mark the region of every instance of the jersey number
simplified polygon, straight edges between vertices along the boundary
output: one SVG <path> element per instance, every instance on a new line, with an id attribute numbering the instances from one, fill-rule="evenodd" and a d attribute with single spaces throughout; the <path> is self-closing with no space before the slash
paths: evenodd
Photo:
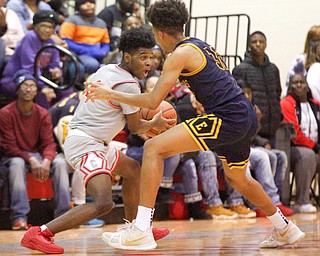
<path id="1" fill-rule="evenodd" d="M 228 70 L 228 68 L 224 62 L 219 54 L 214 50 L 212 46 L 208 46 L 210 47 L 205 47 L 204 49 L 207 53 L 209 55 L 214 59 L 216 64 L 219 69 L 224 70 Z"/>

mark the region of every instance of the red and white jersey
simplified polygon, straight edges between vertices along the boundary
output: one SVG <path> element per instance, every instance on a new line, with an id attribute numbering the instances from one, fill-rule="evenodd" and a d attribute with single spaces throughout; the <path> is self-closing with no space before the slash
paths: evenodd
<path id="1" fill-rule="evenodd" d="M 107 144 L 123 129 L 126 123 L 125 115 L 134 113 L 140 110 L 138 107 L 132 106 L 114 101 L 97 100 L 94 102 L 90 101 L 85 104 L 86 96 L 83 96 L 70 123 L 69 122 L 70 135 L 75 134 L 71 130 L 79 130 L 83 133 L 97 140 Z M 92 77 L 91 82 L 100 82 L 114 90 L 134 94 L 141 93 L 140 87 L 138 83 L 131 74 L 117 65 L 109 64 L 99 69 Z"/>

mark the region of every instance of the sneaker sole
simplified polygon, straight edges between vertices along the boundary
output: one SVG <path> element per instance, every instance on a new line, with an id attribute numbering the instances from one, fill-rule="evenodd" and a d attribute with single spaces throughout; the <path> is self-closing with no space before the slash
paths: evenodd
<path id="1" fill-rule="evenodd" d="M 289 239 L 289 244 L 291 245 L 296 243 L 300 241 L 305 237 L 305 233 L 301 231 L 299 234 L 300 235 L 298 235 L 290 240 Z"/>
<path id="2" fill-rule="evenodd" d="M 102 235 L 102 240 L 108 244 L 109 246 L 117 249 L 130 250 L 152 250 L 156 248 L 157 247 L 157 243 L 153 243 L 144 245 L 131 246 L 127 246 L 120 244 L 110 243 L 109 241 L 109 237 Z"/>
<path id="3" fill-rule="evenodd" d="M 214 218 L 212 219 L 227 219 L 225 220 L 230 219 L 234 219 L 238 217 L 238 215 L 229 216 L 225 215 L 213 215 L 209 214 Z"/>
<path id="4" fill-rule="evenodd" d="M 59 250 L 60 251 L 47 250 L 47 249 L 42 247 L 42 246 L 37 245 L 34 243 L 30 241 L 28 242 L 26 242 L 22 240 L 20 244 L 20 245 L 29 249 L 35 250 L 49 254 L 62 254 L 64 253 L 64 249 L 63 251 Z"/>
<path id="5" fill-rule="evenodd" d="M 105 224 L 99 224 L 95 225 L 80 225 L 81 228 L 96 228 L 101 227 Z"/>
<path id="6" fill-rule="evenodd" d="M 240 218 L 255 218 L 256 217 L 256 213 L 252 213 L 248 214 L 238 214 Z"/>

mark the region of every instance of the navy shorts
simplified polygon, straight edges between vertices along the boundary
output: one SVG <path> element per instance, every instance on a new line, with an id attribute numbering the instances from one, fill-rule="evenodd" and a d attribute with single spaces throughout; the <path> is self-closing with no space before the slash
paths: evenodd
<path id="1" fill-rule="evenodd" d="M 227 161 L 230 169 L 243 167 L 249 162 L 250 148 L 252 143 L 252 139 L 256 132 L 258 125 L 257 117 L 254 109 L 251 103 L 245 99 L 233 102 L 226 105 L 210 114 L 190 119 L 182 123 L 202 151 L 210 150 L 214 150 L 222 161 Z"/>

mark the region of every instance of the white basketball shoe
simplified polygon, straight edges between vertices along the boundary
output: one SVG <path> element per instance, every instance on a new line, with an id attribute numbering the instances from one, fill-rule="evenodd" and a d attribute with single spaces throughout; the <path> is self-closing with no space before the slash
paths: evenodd
<path id="1" fill-rule="evenodd" d="M 290 221 L 286 228 L 283 230 L 279 230 L 275 228 L 274 228 L 273 232 L 269 238 L 265 240 L 260 243 L 260 248 L 274 248 L 286 245 L 291 245 L 296 243 L 305 237 L 305 233 L 300 230 L 295 224 Z"/>

